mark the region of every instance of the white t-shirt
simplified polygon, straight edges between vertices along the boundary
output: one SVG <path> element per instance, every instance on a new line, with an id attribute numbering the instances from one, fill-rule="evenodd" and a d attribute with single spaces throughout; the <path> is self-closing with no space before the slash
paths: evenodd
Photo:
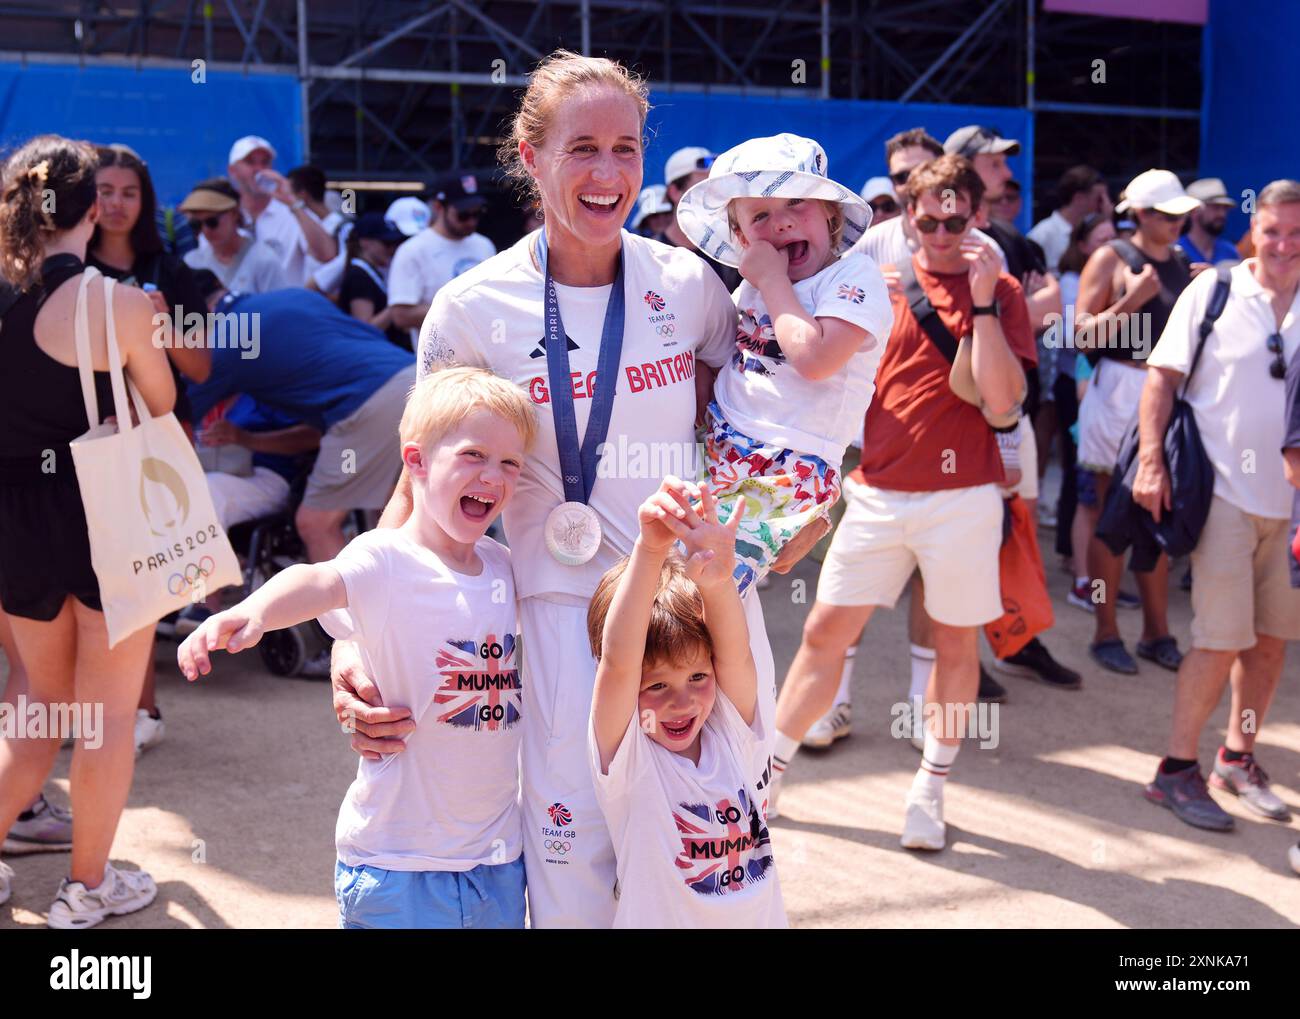
<path id="1" fill-rule="evenodd" d="M 268 243 L 278 251 L 282 260 L 282 270 L 286 281 L 285 286 L 304 286 L 308 275 L 305 270 L 306 246 L 301 229 L 294 214 L 286 204 L 273 197 L 254 221 L 254 233 L 257 238 Z"/>
<path id="2" fill-rule="evenodd" d="M 206 243 L 184 255 L 184 261 L 192 270 L 207 269 L 213 272 L 229 291 L 241 293 L 262 293 L 295 285 L 285 277 L 281 254 L 264 242 L 243 235 L 240 253 L 230 263 L 220 262 L 211 246 Z"/>
<path id="3" fill-rule="evenodd" d="M 1042 248 L 1048 270 L 1055 273 L 1058 269 L 1059 261 L 1068 246 L 1074 226 L 1060 214 L 1059 210 L 1054 210 L 1049 216 L 1034 225 L 1027 235 L 1029 239 L 1035 241 Z"/>
<path id="4" fill-rule="evenodd" d="M 1215 469 L 1215 494 L 1248 514 L 1283 520 L 1291 515 L 1293 489 L 1286 480 L 1281 450 L 1287 426 L 1284 381 L 1271 378 L 1270 367 L 1275 357 L 1267 350 L 1267 339 L 1275 330 L 1282 332 L 1284 357 L 1289 364 L 1300 347 L 1300 295 L 1294 300 L 1279 331 L 1269 300 L 1252 272 L 1254 258 L 1232 267 L 1230 298 L 1207 340 L 1186 397 L 1193 409 L 1204 448 Z M 1187 375 L 1206 306 L 1217 281 L 1214 270 L 1200 273 L 1179 295 L 1161 335 L 1148 360 L 1148 365 L 1170 368 Z"/>
<path id="5" fill-rule="evenodd" d="M 694 928 L 770 929 L 788 926 L 763 807 L 751 778 L 766 767 L 767 741 L 760 712 L 756 712 L 754 726 L 747 726 L 732 703 L 719 688 L 711 713 L 701 729 L 700 765 L 661 746 L 642 731 L 635 711 L 607 773 L 603 774 L 593 728 L 589 727 L 589 749 L 597 800 L 608 825 L 617 858 L 618 902 L 614 923 L 615 928 Z"/>
<path id="6" fill-rule="evenodd" d="M 404 752 L 361 762 L 341 808 L 335 833 L 338 856 L 344 865 L 404 871 L 467 871 L 479 865 L 511 862 L 520 855 L 522 832 L 517 797 L 522 687 L 519 668 L 518 630 L 509 550 L 485 536 L 475 545 L 483 570 L 477 577 L 453 572 L 433 553 L 395 528 L 363 532 L 330 563 L 345 582 L 349 607 L 320 616 L 320 623 L 333 638 L 357 641 L 366 673 L 375 679 L 386 703 L 410 707 L 416 726 Z"/>
<path id="7" fill-rule="evenodd" d="M 869 228 L 848 253 L 865 253 L 879 266 L 900 266 L 908 261 L 919 248 L 919 243 L 906 228 L 906 213 Z M 994 238 L 978 229 L 972 229 L 971 234 L 993 247 L 1001 259 L 1005 271 L 1007 265 L 1005 254 Z"/>
<path id="8" fill-rule="evenodd" d="M 826 380 L 812 381 L 801 375 L 782 353 L 760 291 L 746 280 L 734 292 L 739 315 L 735 354 L 716 380 L 714 396 L 728 423 L 752 439 L 819 457 L 837 469 L 848 445 L 860 432 L 873 391 L 876 372 L 893 324 L 893 313 L 884 279 L 873 260 L 852 250 L 812 277 L 794 283 L 793 290 L 802 307 L 816 317 L 841 319 L 865 329 L 869 335 L 840 371 Z"/>
<path id="9" fill-rule="evenodd" d="M 355 225 L 353 220 L 345 218 L 339 225 L 337 231 L 338 252 L 334 259 L 319 265 L 310 276 L 321 293 L 328 295 L 335 293 L 340 287 L 348 263 L 347 252 L 347 242 L 350 234 Z"/>
<path id="10" fill-rule="evenodd" d="M 735 343 L 736 309 L 717 276 L 696 254 L 623 231 L 625 322 L 620 370 L 610 424 L 590 502 L 601 522 L 603 541 L 594 559 L 579 568 L 560 564 L 548 552 L 542 531 L 548 514 L 566 499 L 560 471 L 543 338 L 543 277 L 530 256 L 536 232 L 460 276 L 439 291 L 423 324 L 417 361 L 420 375 L 450 363 L 485 367 L 522 386 L 536 406 L 539 429 L 513 497 L 504 509 L 504 526 L 513 551 L 519 596 L 564 594 L 588 600 L 608 567 L 630 552 L 638 532 L 637 508 L 656 490 L 665 474 L 696 478 L 699 466 L 694 426 L 696 357 L 714 368 L 724 365 Z M 556 286 L 568 346 L 578 437 L 585 436 L 595 382 L 602 325 L 611 286 L 587 288 Z M 389 304 L 397 302 L 396 285 L 390 272 Z"/>
<path id="11" fill-rule="evenodd" d="M 345 217 L 338 212 L 330 212 L 322 219 L 308 208 L 305 212 L 319 223 L 324 231 L 338 240 L 339 250 L 334 259 L 327 262 L 320 261 L 311 254 L 305 237 L 299 228 L 299 236 L 301 240 L 303 255 L 303 285 L 315 278 L 316 274 L 326 265 L 332 265 L 339 255 L 343 254 L 345 237 L 337 236 L 339 229 L 345 222 Z"/>
<path id="12" fill-rule="evenodd" d="M 394 255 L 389 272 L 389 305 L 425 306 L 451 280 L 496 254 L 496 248 L 489 239 L 477 233 L 461 239 L 453 240 L 445 237 L 431 226 L 402 243 Z M 420 330 L 410 329 L 412 345 L 418 343 Z"/>

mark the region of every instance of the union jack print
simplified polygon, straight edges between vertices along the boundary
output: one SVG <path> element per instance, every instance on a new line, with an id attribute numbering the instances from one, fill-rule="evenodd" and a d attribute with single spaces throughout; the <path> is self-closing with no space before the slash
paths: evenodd
<path id="1" fill-rule="evenodd" d="M 572 814 L 568 807 L 559 801 L 547 808 L 547 812 L 553 823 L 558 827 L 564 827 L 572 823 Z"/>
<path id="2" fill-rule="evenodd" d="M 481 642 L 473 640 L 448 640 L 437 653 L 436 665 L 444 679 L 434 697 L 436 721 L 461 728 L 494 732 L 511 729 L 521 717 L 522 689 L 515 657 L 516 641 L 514 633 L 501 636 L 489 635 Z"/>
<path id="3" fill-rule="evenodd" d="M 837 293 L 838 298 L 848 300 L 856 304 L 862 304 L 866 292 L 855 286 L 847 284 L 840 284 Z"/>
<path id="4" fill-rule="evenodd" d="M 745 789 L 740 789 L 735 801 L 725 797 L 712 807 L 707 804 L 682 804 L 672 812 L 683 846 L 675 862 L 688 887 L 697 894 L 720 895 L 744 890 L 754 883 L 763 880 L 774 863 L 768 829 L 752 804 Z"/>
<path id="5" fill-rule="evenodd" d="M 666 306 L 666 302 L 663 297 L 652 291 L 648 291 L 644 294 L 643 299 L 648 306 L 655 312 L 663 311 Z"/>

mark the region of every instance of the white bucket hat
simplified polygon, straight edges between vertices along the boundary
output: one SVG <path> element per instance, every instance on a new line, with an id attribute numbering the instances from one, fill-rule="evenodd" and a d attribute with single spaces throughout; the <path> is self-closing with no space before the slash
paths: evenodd
<path id="1" fill-rule="evenodd" d="M 1138 175 L 1125 188 L 1124 199 L 1116 205 L 1116 211 L 1120 213 L 1136 209 L 1151 209 L 1171 215 L 1185 215 L 1202 204 L 1200 200 L 1187 194 L 1176 175 L 1170 171 L 1161 169 L 1150 169 Z"/>
<path id="2" fill-rule="evenodd" d="M 871 209 L 858 194 L 826 177 L 826 153 L 816 141 L 787 133 L 773 136 L 751 139 L 722 153 L 714 161 L 708 178 L 689 189 L 678 202 L 677 217 L 680 228 L 703 253 L 722 264 L 738 267 L 742 250 L 728 223 L 727 206 L 732 199 L 778 197 L 828 200 L 840 204 L 845 222 L 836 256 L 851 248 L 867 229 L 872 219 Z"/>

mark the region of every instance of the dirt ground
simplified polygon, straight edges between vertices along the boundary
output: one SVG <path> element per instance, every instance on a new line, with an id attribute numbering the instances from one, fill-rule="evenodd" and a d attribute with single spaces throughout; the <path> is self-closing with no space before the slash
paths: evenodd
<path id="1" fill-rule="evenodd" d="M 997 748 L 981 749 L 968 740 L 954 767 L 945 798 L 950 845 L 940 854 L 917 855 L 899 848 L 904 796 L 919 759 L 908 743 L 889 737 L 890 705 L 906 696 L 908 665 L 905 608 L 875 614 L 855 662 L 853 735 L 825 753 L 802 752 L 790 769 L 773 834 L 789 917 L 796 927 L 1009 928 L 1289 927 L 1300 923 L 1300 881 L 1285 865 L 1299 826 L 1258 819 L 1225 794 L 1215 794 L 1239 822 L 1236 833 L 1222 834 L 1194 830 L 1141 797 L 1166 742 L 1175 676 L 1145 661 L 1137 678 L 1103 673 L 1086 656 L 1092 617 L 1064 602 L 1069 579 L 1048 558 L 1057 625 L 1044 639 L 1056 656 L 1086 676 L 1081 692 L 1060 692 L 1023 679 L 1005 678 L 1010 700 L 1000 709 Z M 313 928 L 337 923 L 332 883 L 335 813 L 355 770 L 355 760 L 333 718 L 326 683 L 274 678 L 253 654 L 220 660 L 213 676 L 191 687 L 174 668 L 174 645 L 159 642 L 159 699 L 167 724 L 166 740 L 141 758 L 112 858 L 150 871 L 160 885 L 159 899 L 150 909 L 105 924 L 114 927 Z M 1300 809 L 1300 650 L 1292 646 L 1280 692 L 1261 736 L 1258 752 L 1281 797 Z M 65 855 L 9 858 L 17 873 L 12 901 L 0 909 L 0 928 L 40 926 L 66 865 Z M 791 604 L 792 582 L 804 581 L 809 604 L 816 587 L 817 563 L 808 560 L 763 593 L 779 678 L 796 650 L 808 604 Z M 1174 590 L 1172 628 L 1185 648 L 1190 620 L 1187 594 Z M 1201 742 L 1201 762 L 1210 761 L 1227 716 L 1226 696 Z M 66 803 L 70 750 L 61 752 L 49 795 Z M 1137 613 L 1125 612 L 1120 623 L 1131 646 L 1141 625 Z"/>

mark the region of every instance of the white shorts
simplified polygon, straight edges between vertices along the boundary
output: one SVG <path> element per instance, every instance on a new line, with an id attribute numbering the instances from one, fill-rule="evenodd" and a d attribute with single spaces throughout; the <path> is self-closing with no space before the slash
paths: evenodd
<path id="1" fill-rule="evenodd" d="M 280 475 L 267 467 L 255 466 L 251 476 L 240 476 L 218 472 L 207 472 L 205 476 L 218 519 L 222 528 L 227 530 L 235 524 L 269 515 L 287 508 L 290 494 L 290 484 Z"/>
<path id="2" fill-rule="evenodd" d="M 1080 405 L 1078 417 L 1079 431 L 1078 465 L 1088 470 L 1108 474 L 1113 471 L 1123 439 L 1135 420 L 1147 370 L 1110 359 L 1103 359 L 1098 365 Z"/>
<path id="3" fill-rule="evenodd" d="M 1020 439 L 1019 454 L 1021 478 L 1014 491 L 1025 500 L 1036 500 L 1039 494 L 1038 457 L 1035 434 L 1031 421 L 1027 415 L 1022 415 L 1019 422 L 1019 431 Z"/>
<path id="4" fill-rule="evenodd" d="M 611 838 L 596 800 L 587 743 L 595 669 L 586 629 L 587 603 L 536 596 L 519 601 L 524 674 L 521 785 L 524 854 L 530 925 L 535 928 L 611 928 L 615 910 L 616 861 Z M 759 709 L 765 721 L 775 718 L 775 667 L 756 590 L 743 598 L 758 675 Z M 759 788 L 766 788 L 767 775 L 754 777 Z"/>
<path id="5" fill-rule="evenodd" d="M 904 492 L 881 489 L 846 478 L 844 486 L 845 514 L 835 532 L 819 578 L 816 600 L 832 605 L 893 607 L 918 565 L 925 585 L 925 610 L 932 619 L 948 626 L 979 626 L 999 618 L 1004 612 L 1000 592 L 998 558 L 1002 535 L 1003 501 L 995 484 L 931 492 Z"/>

